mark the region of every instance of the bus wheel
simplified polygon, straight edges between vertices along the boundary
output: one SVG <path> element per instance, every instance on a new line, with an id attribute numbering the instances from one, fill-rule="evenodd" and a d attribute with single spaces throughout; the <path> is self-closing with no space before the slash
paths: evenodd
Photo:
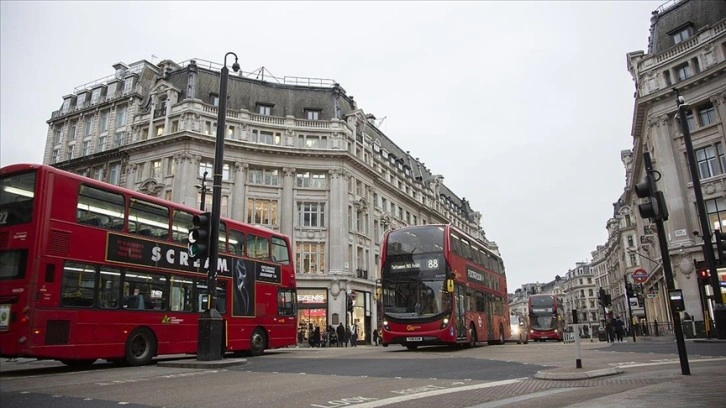
<path id="1" fill-rule="evenodd" d="M 413 351 L 417 349 L 419 347 L 416 345 L 406 345 L 406 348 L 409 350 Z"/>
<path id="2" fill-rule="evenodd" d="M 127 339 L 125 349 L 125 359 L 128 364 L 132 366 L 139 366 L 149 364 L 154 356 L 156 355 L 157 347 L 155 336 L 148 328 L 138 328 L 131 333 Z"/>
<path id="3" fill-rule="evenodd" d="M 62 363 L 70 367 L 87 367 L 93 364 L 96 360 L 97 359 L 64 359 L 59 361 Z"/>
<path id="4" fill-rule="evenodd" d="M 473 323 L 469 328 L 469 334 L 470 340 L 469 338 L 469 343 L 467 344 L 468 348 L 473 348 L 476 346 L 477 340 L 476 332 Z"/>
<path id="5" fill-rule="evenodd" d="M 253 331 L 250 342 L 250 356 L 257 356 L 261 355 L 264 351 L 266 347 L 266 336 L 264 332 L 261 328 L 258 328 Z"/>

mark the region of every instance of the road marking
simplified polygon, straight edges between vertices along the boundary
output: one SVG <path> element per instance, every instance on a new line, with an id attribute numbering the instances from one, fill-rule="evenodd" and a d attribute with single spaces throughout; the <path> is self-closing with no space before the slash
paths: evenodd
<path id="1" fill-rule="evenodd" d="M 519 378 L 513 379 L 465 386 L 445 389 L 428 391 L 415 394 L 406 395 L 387 398 L 363 403 L 355 405 L 348 405 L 347 408 L 373 408 L 424 398 L 460 392 L 493 387 L 517 383 L 527 379 L 528 378 Z"/>
<path id="2" fill-rule="evenodd" d="M 671 360 L 656 360 L 655 362 L 645 363 L 639 363 L 620 365 L 616 366 L 619 368 L 632 368 L 637 367 L 650 366 L 670 364 L 675 364 L 681 361 L 678 359 L 673 359 Z M 688 360 L 689 363 L 701 362 L 720 361 L 726 361 L 726 357 L 719 358 L 709 358 Z"/>

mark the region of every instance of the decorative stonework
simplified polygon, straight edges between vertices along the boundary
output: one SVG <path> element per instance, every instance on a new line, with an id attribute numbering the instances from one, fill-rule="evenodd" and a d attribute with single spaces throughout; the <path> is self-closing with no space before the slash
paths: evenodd
<path id="1" fill-rule="evenodd" d="M 160 192 L 162 191 L 165 186 L 164 184 L 160 183 L 154 179 L 150 178 L 142 182 L 138 189 L 141 192 L 153 196 L 158 197 Z"/>
<path id="2" fill-rule="evenodd" d="M 294 176 L 296 172 L 296 168 L 283 167 L 282 171 L 284 177 L 292 177 Z"/>

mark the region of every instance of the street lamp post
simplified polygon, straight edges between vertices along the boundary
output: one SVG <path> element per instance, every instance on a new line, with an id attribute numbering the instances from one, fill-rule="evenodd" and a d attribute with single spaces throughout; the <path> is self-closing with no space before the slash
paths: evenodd
<path id="1" fill-rule="evenodd" d="M 221 214 L 221 192 L 226 121 L 227 86 L 229 71 L 226 65 L 228 56 L 233 55 L 235 59 L 232 69 L 237 72 L 240 68 L 236 54 L 229 51 L 225 56 L 223 65 L 220 74 L 220 84 L 216 141 L 213 175 L 212 202 L 209 255 L 208 284 L 208 307 L 200 318 L 197 359 L 206 361 L 221 359 L 223 355 L 222 344 L 224 327 L 222 318 L 216 308 L 216 282 L 219 247 L 219 229 Z"/>

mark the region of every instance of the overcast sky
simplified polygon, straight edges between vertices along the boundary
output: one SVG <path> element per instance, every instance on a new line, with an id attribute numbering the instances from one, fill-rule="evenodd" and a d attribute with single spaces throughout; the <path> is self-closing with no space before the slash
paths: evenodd
<path id="1" fill-rule="evenodd" d="M 358 107 L 382 120 L 381 128 L 397 145 L 425 163 L 432 172 L 444 175 L 444 183 L 483 215 L 482 225 L 489 239 L 498 243 L 506 266 L 510 293 L 527 282 L 547 282 L 575 267 L 576 262 L 590 261 L 591 251 L 607 240 L 606 222 L 613 214 L 613 204 L 622 193 L 626 178 L 619 151 L 632 148 L 631 131 L 634 85 L 626 67 L 626 53 L 647 49 L 651 13 L 662 1 L 564 2 L 177 2 L 24 2 L 0 1 L 0 165 L 42 161 L 48 120 L 75 87 L 112 74 L 115 62 L 203 59 L 220 63 L 228 50 L 237 53 L 243 71 L 253 71 L 263 66 L 274 75 L 334 79 L 356 100 Z"/>

